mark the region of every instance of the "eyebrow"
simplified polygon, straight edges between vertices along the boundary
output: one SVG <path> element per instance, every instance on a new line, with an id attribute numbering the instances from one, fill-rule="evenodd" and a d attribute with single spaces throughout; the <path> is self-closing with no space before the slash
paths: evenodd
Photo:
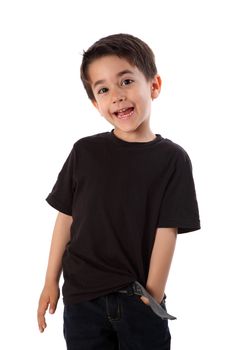
<path id="1" fill-rule="evenodd" d="M 115 77 L 120 77 L 124 75 L 125 74 L 132 74 L 134 73 L 130 70 L 126 69 L 126 70 L 121 71 L 115 75 L 117 76 Z M 98 85 L 105 83 L 106 80 L 102 79 L 103 80 L 98 80 L 94 83 L 93 88 L 94 88 Z"/>

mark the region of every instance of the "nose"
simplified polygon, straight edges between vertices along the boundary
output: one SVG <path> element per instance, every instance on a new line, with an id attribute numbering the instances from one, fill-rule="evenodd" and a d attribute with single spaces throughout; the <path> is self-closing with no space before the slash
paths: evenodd
<path id="1" fill-rule="evenodd" d="M 123 92 L 122 90 L 118 89 L 114 89 L 114 91 L 112 93 L 112 101 L 114 104 L 120 102 L 124 101 L 126 98 L 126 97 Z"/>
<path id="2" fill-rule="evenodd" d="M 125 97 L 120 97 L 113 100 L 113 102 L 114 104 L 118 102 L 121 102 L 125 100 Z"/>

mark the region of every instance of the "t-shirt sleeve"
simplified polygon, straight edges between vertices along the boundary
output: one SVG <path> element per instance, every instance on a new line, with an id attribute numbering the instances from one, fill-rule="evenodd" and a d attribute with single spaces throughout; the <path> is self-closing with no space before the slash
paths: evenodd
<path id="1" fill-rule="evenodd" d="M 182 151 L 178 152 L 176 156 L 176 161 L 166 186 L 161 204 L 158 223 L 157 227 L 178 227 L 178 233 L 184 233 L 200 229 L 199 209 L 197 201 L 191 161 L 186 151 L 182 149 Z"/>
<path id="2" fill-rule="evenodd" d="M 51 191 L 47 197 L 46 200 L 50 205 L 59 211 L 63 213 L 72 216 L 72 210 L 73 198 L 76 186 L 75 176 L 76 160 L 76 154 L 74 145 L 70 153 L 62 167 L 62 168 L 57 177 L 57 179 Z"/>

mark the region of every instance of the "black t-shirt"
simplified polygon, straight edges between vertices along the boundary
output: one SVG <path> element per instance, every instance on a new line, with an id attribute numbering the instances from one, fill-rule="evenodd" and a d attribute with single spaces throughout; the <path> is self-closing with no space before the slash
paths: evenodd
<path id="1" fill-rule="evenodd" d="M 64 303 L 69 304 L 92 299 L 107 294 L 124 287 L 136 279 L 145 287 L 149 270 L 150 259 L 157 227 L 178 227 L 178 234 L 200 229 L 199 213 L 192 171 L 192 166 L 188 153 L 180 146 L 157 133 L 154 140 L 147 142 L 130 142 L 122 140 L 114 134 L 112 128 L 111 132 L 105 132 L 81 138 L 74 145 L 59 174 L 52 190 L 46 199 L 49 204 L 59 211 L 73 217 L 71 228 L 71 241 L 67 244 L 62 261 L 64 284 L 62 289 Z"/>

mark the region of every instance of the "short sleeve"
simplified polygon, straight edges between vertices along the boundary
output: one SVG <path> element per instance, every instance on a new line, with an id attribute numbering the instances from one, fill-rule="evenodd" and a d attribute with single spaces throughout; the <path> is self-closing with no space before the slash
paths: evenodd
<path id="1" fill-rule="evenodd" d="M 46 200 L 50 205 L 59 211 L 63 213 L 72 216 L 72 210 L 73 198 L 76 186 L 75 176 L 76 160 L 76 153 L 74 145 L 70 153 L 62 167 L 61 171 L 59 173 L 56 181 L 51 191 L 47 197 Z"/>
<path id="2" fill-rule="evenodd" d="M 191 161 L 186 151 L 182 150 L 177 153 L 175 164 L 172 172 L 168 180 L 164 193 L 160 209 L 158 223 L 157 227 L 178 227 L 178 233 L 184 233 L 200 229 L 199 209 L 197 201 Z"/>

